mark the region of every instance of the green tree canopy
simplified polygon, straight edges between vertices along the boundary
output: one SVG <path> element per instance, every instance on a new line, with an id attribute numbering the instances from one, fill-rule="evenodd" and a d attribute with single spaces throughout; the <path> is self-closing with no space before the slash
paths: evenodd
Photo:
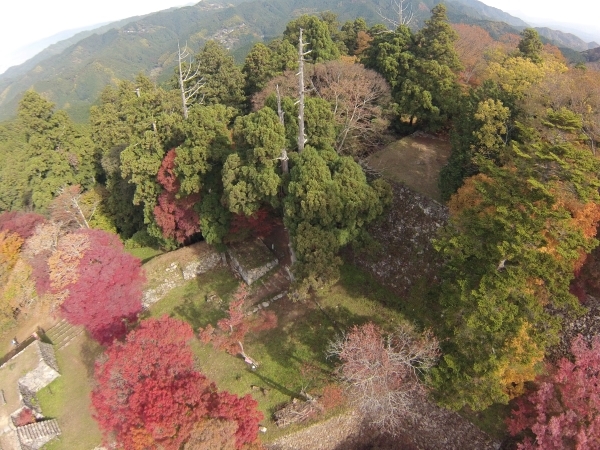
<path id="1" fill-rule="evenodd" d="M 18 118 L 22 126 L 26 142 L 24 149 L 26 154 L 25 169 L 27 180 L 27 194 L 31 199 L 31 206 L 39 210 L 46 208 L 63 187 L 78 184 L 87 189 L 94 185 L 96 176 L 95 167 L 95 157 L 89 136 L 75 127 L 65 112 L 54 110 L 54 105 L 34 91 L 28 91 L 24 96 L 19 105 Z"/>
<path id="2" fill-rule="evenodd" d="M 195 59 L 198 65 L 199 76 L 204 84 L 200 91 L 199 95 L 207 105 L 220 104 L 240 110 L 244 108 L 245 101 L 244 90 L 244 75 L 241 69 L 235 65 L 234 57 L 216 41 L 208 41 L 202 49 L 196 54 Z"/>
<path id="3" fill-rule="evenodd" d="M 310 50 L 311 52 L 306 59 L 316 62 L 323 62 L 336 59 L 340 57 L 340 51 L 332 39 L 331 35 L 331 31 L 327 22 L 315 16 L 307 15 L 303 15 L 289 22 L 284 33 L 284 38 L 292 45 L 297 47 L 299 39 L 299 29 L 303 29 L 303 41 L 308 44 L 305 50 Z"/>

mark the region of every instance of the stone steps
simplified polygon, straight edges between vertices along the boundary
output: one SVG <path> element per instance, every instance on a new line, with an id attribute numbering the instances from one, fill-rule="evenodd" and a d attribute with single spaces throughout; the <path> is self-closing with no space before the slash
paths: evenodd
<path id="1" fill-rule="evenodd" d="M 64 319 L 61 320 L 61 321 L 48 330 L 47 329 L 46 335 L 50 340 L 57 350 L 67 346 L 70 342 L 82 333 L 84 329 L 82 326 L 75 326 L 71 324 Z"/>
<path id="2" fill-rule="evenodd" d="M 45 420 L 20 427 L 17 428 L 17 432 L 19 440 L 22 444 L 26 445 L 35 441 L 41 441 L 47 439 L 51 439 L 61 434 L 60 428 L 56 419 L 51 419 L 49 420 Z"/>

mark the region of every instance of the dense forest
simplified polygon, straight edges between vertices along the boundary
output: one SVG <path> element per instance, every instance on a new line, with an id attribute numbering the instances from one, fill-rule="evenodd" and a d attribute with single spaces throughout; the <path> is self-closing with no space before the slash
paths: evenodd
<path id="1" fill-rule="evenodd" d="M 588 295 L 598 295 L 597 229 L 600 218 L 600 161 L 596 152 L 600 135 L 600 72 L 584 64 L 570 65 L 558 48 L 544 43 L 534 29 L 494 36 L 475 24 L 450 25 L 445 5 L 439 4 L 418 30 L 399 9 L 392 29 L 357 18 L 341 24 L 335 14 L 301 15 L 288 23 L 282 37 L 252 45 L 242 65 L 237 65 L 232 54 L 213 40 L 196 49 L 183 45 L 176 54 L 177 70 L 160 85 L 143 74 L 105 86 L 85 125 L 77 123 L 37 92 L 28 90 L 20 100 L 17 119 L 0 124 L 0 314 L 4 329 L 9 329 L 33 300 L 53 304 L 68 321 L 82 326 L 108 350 L 96 369 L 92 401 L 100 428 L 123 448 L 212 448 L 218 438 L 222 448 L 257 448 L 259 413 L 254 399 L 220 391 L 195 367 L 186 343 L 195 334 L 189 325 L 169 318 L 139 320 L 144 277 L 140 262 L 124 250 L 148 246 L 169 251 L 202 240 L 220 249 L 280 225 L 288 233 L 294 300 L 301 301 L 338 281 L 346 249 L 375 246 L 368 227 L 382 218 L 392 203 L 393 188 L 365 161 L 388 143 L 418 131 L 451 141 L 451 154 L 439 177 L 439 189 L 451 217 L 432 243 L 444 265 L 426 295 L 435 302 L 436 329 L 369 323 L 357 326 L 330 345 L 329 354 L 337 360 L 339 382 L 348 388 L 354 404 L 379 429 L 393 434 L 408 395 L 428 395 L 444 408 L 472 412 L 511 402 L 507 428 L 518 448 L 594 448 L 599 444 L 598 415 L 599 338 L 573 340 L 570 360 L 546 358 L 560 341 L 566 319 L 585 313 Z M 228 316 L 206 341 L 230 333 L 228 346 L 235 348 L 244 317 L 232 301 Z M 131 366 L 153 368 L 139 377 L 130 373 Z M 370 394 L 365 386 L 366 378 L 379 380 Z M 144 405 L 161 398 L 151 411 Z"/>

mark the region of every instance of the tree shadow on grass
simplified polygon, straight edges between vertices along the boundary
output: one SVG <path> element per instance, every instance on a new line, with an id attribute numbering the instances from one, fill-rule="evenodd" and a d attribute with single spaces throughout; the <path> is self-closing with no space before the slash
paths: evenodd
<path id="1" fill-rule="evenodd" d="M 103 353 L 104 349 L 102 346 L 92 339 L 85 339 L 81 345 L 80 352 L 80 356 L 81 360 L 85 367 L 88 378 L 94 378 L 95 363 L 99 356 Z"/>
<path id="2" fill-rule="evenodd" d="M 248 370 L 257 378 L 270 388 L 274 389 L 287 396 L 291 398 L 298 397 L 296 398 L 301 398 L 299 393 L 291 390 L 285 387 L 285 386 L 270 378 L 261 372 L 259 367 L 254 371 Z"/>
<path id="3" fill-rule="evenodd" d="M 216 324 L 221 319 L 227 316 L 226 312 L 223 308 L 219 308 L 216 304 L 210 304 L 205 301 L 196 299 L 187 299 L 180 305 L 175 307 L 173 310 L 172 316 L 177 316 L 190 324 L 194 330 L 205 327 L 209 324 Z"/>
<path id="4" fill-rule="evenodd" d="M 325 361 L 326 353 L 329 342 L 342 332 L 354 325 L 367 322 L 369 317 L 354 314 L 345 306 L 328 307 L 309 307 L 304 313 L 293 320 L 275 329 L 264 332 L 257 338 L 271 358 L 283 367 L 290 368 L 298 372 L 298 383 L 307 382 L 306 377 L 312 377 L 321 378 L 330 376 L 334 365 L 334 361 Z M 312 371 L 313 375 L 305 377 L 301 372 L 307 370 Z"/>
<path id="5" fill-rule="evenodd" d="M 383 285 L 372 275 L 346 262 L 341 268 L 341 277 L 339 285 L 344 288 L 347 296 L 351 298 L 358 298 L 363 297 L 375 302 L 384 307 L 400 313 L 407 319 L 421 327 L 435 327 L 439 325 L 441 309 L 437 300 L 439 296 L 436 285 L 432 285 L 424 278 L 416 281 L 408 293 L 403 296 L 399 295 Z"/>

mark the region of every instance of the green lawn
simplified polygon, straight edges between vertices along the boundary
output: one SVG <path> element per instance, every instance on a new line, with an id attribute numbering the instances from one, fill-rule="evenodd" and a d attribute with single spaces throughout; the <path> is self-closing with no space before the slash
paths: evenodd
<path id="1" fill-rule="evenodd" d="M 246 337 L 245 352 L 260 363 L 256 371 L 249 370 L 241 358 L 214 349 L 197 341 L 193 342 L 193 349 L 197 357 L 200 370 L 216 383 L 218 387 L 240 395 L 251 394 L 259 403 L 259 407 L 265 416 L 263 423 L 269 430 L 262 440 L 270 441 L 296 428 L 278 430 L 270 418 L 279 406 L 297 396 L 303 388 L 314 394 L 319 394 L 324 386 L 335 381 L 333 375 L 334 361 L 327 361 L 325 353 L 328 342 L 338 334 L 354 325 L 371 320 L 386 326 L 403 320 L 405 316 L 400 311 L 401 300 L 388 291 L 377 286 L 375 281 L 365 274 L 352 267 L 344 266 L 341 282 L 304 303 L 293 303 L 288 300 L 281 300 L 270 307 L 278 316 L 277 328 Z M 197 279 L 173 290 L 167 297 L 151 307 L 151 316 L 159 316 L 165 314 L 188 321 L 196 329 L 211 323 L 214 327 L 219 319 L 225 316 L 228 303 L 238 283 L 227 269 L 219 269 L 203 275 Z M 221 304 L 206 301 L 207 293 L 216 292 L 222 300 Z M 267 389 L 265 393 L 251 389 L 252 385 Z"/>
<path id="2" fill-rule="evenodd" d="M 44 446 L 44 450 L 91 450 L 101 443 L 102 437 L 97 425 L 92 416 L 90 394 L 92 388 L 94 360 L 100 355 L 102 348 L 85 334 L 80 336 L 66 347 L 55 352 L 61 376 L 45 388 L 38 392 L 37 397 L 45 417 L 58 419 L 62 432 L 61 436 Z"/>
<path id="3" fill-rule="evenodd" d="M 139 248 L 125 249 L 125 251 L 140 259 L 143 264 L 149 261 L 155 257 L 164 253 L 162 250 L 158 250 L 150 247 L 141 247 Z"/>

